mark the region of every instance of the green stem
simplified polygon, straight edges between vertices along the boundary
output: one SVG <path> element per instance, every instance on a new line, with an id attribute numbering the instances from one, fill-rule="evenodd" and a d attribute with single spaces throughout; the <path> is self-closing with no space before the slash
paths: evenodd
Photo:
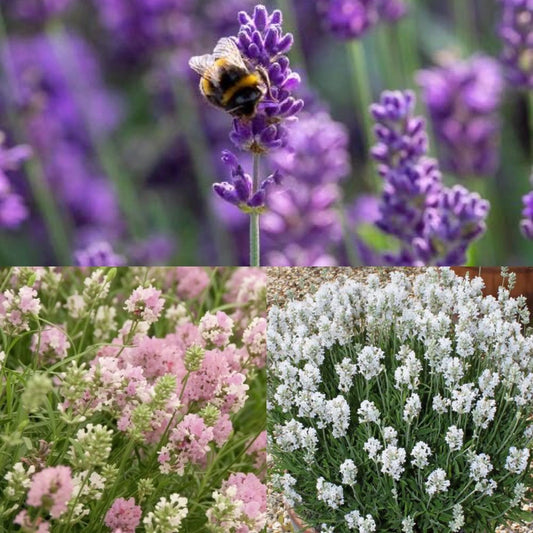
<path id="1" fill-rule="evenodd" d="M 372 124 L 369 112 L 369 107 L 372 102 L 372 90 L 370 85 L 369 72 L 367 66 L 365 51 L 362 40 L 353 40 L 348 43 L 349 54 L 351 58 L 352 72 L 354 85 L 360 118 L 364 129 L 364 137 L 365 153 L 367 153 L 373 137 Z"/>
<path id="2" fill-rule="evenodd" d="M 259 219 L 260 215 L 256 212 L 252 212 L 250 215 L 250 266 L 260 267 L 260 223 Z M 255 153 L 253 154 L 253 195 L 257 191 L 259 184 L 259 171 L 260 155 Z"/>
<path id="3" fill-rule="evenodd" d="M 65 220 L 61 216 L 62 211 L 55 200 L 47 184 L 43 168 L 35 155 L 32 160 L 26 163 L 25 168 L 32 195 L 42 216 L 54 254 L 59 264 L 66 265 L 72 262 L 70 251 L 68 232 L 66 228 Z M 7 92 L 11 95 L 11 105 L 7 106 L 10 123 L 16 138 L 21 140 L 27 138 L 25 127 L 20 113 L 15 113 L 12 106 L 19 92 L 17 88 L 7 37 L 5 22 L 0 8 L 0 42 L 2 42 L 2 60 L 6 77 Z"/>

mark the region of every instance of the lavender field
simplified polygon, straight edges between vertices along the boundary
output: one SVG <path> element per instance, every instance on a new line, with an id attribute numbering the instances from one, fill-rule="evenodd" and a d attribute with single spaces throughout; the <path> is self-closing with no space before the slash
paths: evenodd
<path id="1" fill-rule="evenodd" d="M 276 266 L 385 265 L 533 264 L 532 120 L 533 116 L 533 0 L 277 0 L 260 5 L 248 0 L 9 0 L 0 4 L 0 265 L 272 265 Z M 222 80 L 228 69 L 239 67 L 239 76 Z"/>

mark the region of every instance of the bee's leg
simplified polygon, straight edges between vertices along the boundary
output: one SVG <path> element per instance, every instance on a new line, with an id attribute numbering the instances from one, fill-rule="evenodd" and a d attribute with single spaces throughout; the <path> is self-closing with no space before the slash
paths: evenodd
<path id="1" fill-rule="evenodd" d="M 266 70 L 263 66 L 259 65 L 256 70 L 264 82 L 267 89 L 267 94 L 269 98 L 273 99 L 273 96 L 271 92 L 271 87 L 270 80 L 268 74 Z"/>

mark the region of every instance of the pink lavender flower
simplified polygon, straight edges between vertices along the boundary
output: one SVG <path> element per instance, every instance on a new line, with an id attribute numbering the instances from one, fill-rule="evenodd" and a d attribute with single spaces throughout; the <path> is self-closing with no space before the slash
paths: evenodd
<path id="1" fill-rule="evenodd" d="M 163 309 L 165 301 L 161 296 L 161 291 L 151 286 L 147 287 L 139 287 L 133 291 L 132 295 L 125 301 L 124 309 L 131 313 L 136 317 L 150 324 L 157 321 Z"/>
<path id="2" fill-rule="evenodd" d="M 401 0 L 318 0 L 318 6 L 319 12 L 324 16 L 326 25 L 329 30 L 338 37 L 342 39 L 356 39 L 361 37 L 370 30 L 376 26 L 381 19 L 388 21 L 396 21 L 405 15 L 407 11 L 407 5 Z"/>
<path id="3" fill-rule="evenodd" d="M 25 532 L 40 533 L 50 533 L 50 523 L 42 518 L 40 516 L 33 521 L 27 510 L 21 510 L 14 519 L 14 523 L 21 526 L 21 530 Z"/>
<path id="4" fill-rule="evenodd" d="M 24 201 L 20 195 L 15 192 L 9 179 L 7 173 L 18 169 L 23 161 L 27 159 L 31 156 L 31 150 L 28 146 L 22 145 L 10 148 L 5 148 L 5 134 L 0 131 L 0 228 L 14 228 L 27 218 L 28 213 Z"/>
<path id="5" fill-rule="evenodd" d="M 119 531 L 122 533 L 134 533 L 141 520 L 142 510 L 140 506 L 136 505 L 134 497 L 127 500 L 123 498 L 117 498 L 105 515 L 105 524 L 114 531 Z"/>
<path id="6" fill-rule="evenodd" d="M 177 267 L 169 272 L 172 276 L 172 279 L 176 278 L 177 284 L 177 293 L 180 298 L 186 300 L 195 299 L 199 297 L 205 290 L 209 286 L 210 280 L 209 276 L 204 268 L 200 267 Z"/>
<path id="7" fill-rule="evenodd" d="M 250 533 L 262 530 L 266 524 L 266 499 L 267 495 L 266 486 L 253 474 L 236 473 L 231 475 L 222 485 L 221 489 L 212 493 L 215 503 L 207 512 L 209 523 L 217 527 L 217 530 L 226 531 L 235 531 L 241 533 Z"/>
<path id="8" fill-rule="evenodd" d="M 266 332 L 267 322 L 265 318 L 261 317 L 255 317 L 243 333 L 243 342 L 254 365 L 260 368 L 264 367 L 266 363 Z"/>
<path id="9" fill-rule="evenodd" d="M 506 68 L 506 74 L 511 86 L 520 86 L 533 91 L 533 33 L 531 29 L 533 22 L 533 0 L 500 0 L 503 11 L 499 32 L 503 42 L 502 60 Z"/>
<path id="10" fill-rule="evenodd" d="M 429 111 L 441 154 L 440 160 L 446 168 L 455 174 L 465 177 L 473 175 L 488 175 L 494 173 L 499 163 L 499 122 L 497 114 L 501 103 L 503 84 L 501 69 L 497 61 L 487 56 L 477 55 L 464 62 L 454 62 L 447 66 L 421 71 L 418 75 L 418 82 L 422 88 L 424 100 Z"/>
<path id="11" fill-rule="evenodd" d="M 27 496 L 27 504 L 34 507 L 40 507 L 48 511 L 53 518 L 57 518 L 66 511 L 68 502 L 73 494 L 73 485 L 70 467 L 61 466 L 55 467 L 48 467 L 32 476 L 32 483 Z"/>
<path id="12" fill-rule="evenodd" d="M 33 335 L 31 342 L 31 351 L 38 356 L 40 362 L 54 363 L 66 357 L 70 344 L 66 334 L 60 327 L 54 326 L 45 326 L 41 332 Z"/>
<path id="13" fill-rule="evenodd" d="M 16 334 L 29 329 L 29 322 L 32 317 L 39 314 L 41 307 L 40 300 L 37 296 L 37 291 L 31 287 L 23 286 L 16 292 L 9 289 L 0 294 L 0 327 L 7 333 Z"/>
<path id="14" fill-rule="evenodd" d="M 523 201 L 524 207 L 522 214 L 523 218 L 520 225 L 523 235 L 529 240 L 533 240 L 533 191 L 523 197 Z"/>
<path id="15" fill-rule="evenodd" d="M 170 433 L 167 445 L 162 447 L 158 458 L 163 473 L 175 472 L 182 476 L 186 466 L 190 464 L 203 464 L 210 448 L 209 443 L 214 440 L 213 428 L 207 426 L 202 417 L 195 414 L 188 414 L 184 418 Z"/>
<path id="16" fill-rule="evenodd" d="M 386 92 L 382 94 L 380 102 L 371 106 L 372 115 L 376 121 L 375 133 L 379 143 L 372 150 L 373 157 L 380 163 L 379 172 L 385 181 L 380 208 L 381 215 L 375 224 L 383 231 L 398 238 L 402 244 L 399 255 L 386 255 L 386 261 L 396 265 L 422 265 L 426 264 L 447 265 L 464 263 L 466 250 L 470 243 L 484 233 L 489 204 L 478 195 L 459 186 L 449 189 L 443 185 L 437 161 L 426 157 L 427 141 L 423 119 L 412 116 L 415 100 L 414 94 L 409 91 Z"/>
<path id="17" fill-rule="evenodd" d="M 199 325 L 199 331 L 202 337 L 209 347 L 215 347 L 222 348 L 228 344 L 233 332 L 233 328 L 234 324 L 232 319 L 224 312 L 219 311 L 215 314 L 207 313 L 201 318 Z"/>

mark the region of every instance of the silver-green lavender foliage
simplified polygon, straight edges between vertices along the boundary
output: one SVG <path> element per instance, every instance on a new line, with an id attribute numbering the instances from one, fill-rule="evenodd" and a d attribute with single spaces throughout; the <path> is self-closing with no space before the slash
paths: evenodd
<path id="1" fill-rule="evenodd" d="M 483 280 L 459 278 L 449 269 L 431 269 L 413 278 L 400 271 L 391 274 L 389 283 L 383 284 L 373 274 L 364 282 L 351 281 L 323 285 L 316 294 L 301 302 L 290 302 L 284 309 L 273 307 L 269 314 L 269 420 L 270 448 L 277 472 L 273 480 L 302 517 L 322 532 L 376 531 L 413 532 L 425 531 L 454 532 L 488 532 L 509 518 L 521 518 L 520 504 L 531 481 L 528 466 L 533 437 L 531 418 L 533 403 L 533 335 L 527 328 L 529 317 L 524 298 L 511 299 L 508 288 L 500 287 L 497 298 L 482 295 Z"/>

